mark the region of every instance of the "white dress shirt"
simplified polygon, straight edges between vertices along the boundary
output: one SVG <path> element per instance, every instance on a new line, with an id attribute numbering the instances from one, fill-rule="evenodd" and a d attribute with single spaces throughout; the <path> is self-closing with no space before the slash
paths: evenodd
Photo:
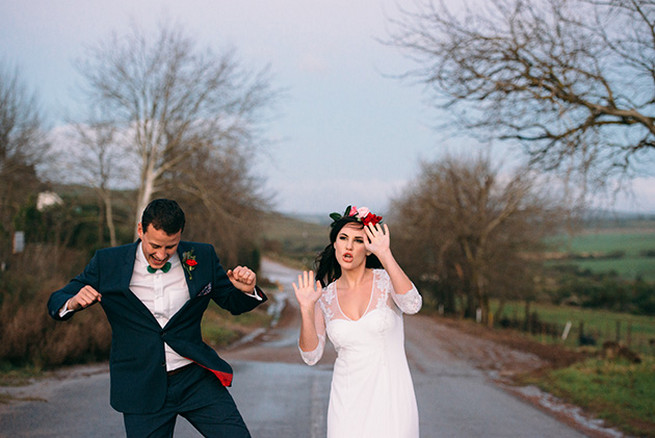
<path id="1" fill-rule="evenodd" d="M 181 264 L 179 257 L 176 252 L 169 260 L 172 268 L 166 273 L 158 269 L 154 274 L 147 271 L 148 264 L 142 249 L 142 243 L 139 243 L 136 253 L 136 258 L 130 283 L 130 289 L 148 309 L 163 328 L 175 313 L 177 313 L 190 298 L 189 291 L 185 278 L 184 270 Z M 168 344 L 164 343 L 167 372 L 191 363 L 191 361 L 181 356 L 171 348 Z"/>

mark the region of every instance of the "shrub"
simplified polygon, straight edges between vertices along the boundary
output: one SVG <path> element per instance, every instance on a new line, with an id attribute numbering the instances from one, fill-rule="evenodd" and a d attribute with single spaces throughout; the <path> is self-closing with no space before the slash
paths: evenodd
<path id="1" fill-rule="evenodd" d="M 99 360 L 108 358 L 111 337 L 109 326 L 99 306 L 91 308 L 65 323 L 60 323 L 51 319 L 47 312 L 46 304 L 51 292 L 61 287 L 74 275 L 82 269 L 84 256 L 76 251 L 44 245 L 28 245 L 25 252 L 13 258 L 8 269 L 0 274 L 0 355 L 0 361 L 14 365 L 33 365 L 39 368 L 46 368 L 62 364 L 67 364 Z"/>

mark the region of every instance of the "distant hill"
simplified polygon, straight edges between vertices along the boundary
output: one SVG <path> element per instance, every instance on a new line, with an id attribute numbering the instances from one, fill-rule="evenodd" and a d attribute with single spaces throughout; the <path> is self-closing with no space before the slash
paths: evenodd
<path id="1" fill-rule="evenodd" d="M 271 212 L 264 215 L 264 224 L 260 233 L 261 239 L 261 247 L 264 255 L 276 258 L 294 261 L 309 269 L 318 253 L 329 243 L 329 217 L 321 222 L 319 215 L 287 215 L 276 212 Z"/>
<path id="2" fill-rule="evenodd" d="M 294 219 L 310 223 L 318 224 L 323 225 L 329 225 L 331 222 L 329 215 L 323 214 L 303 214 L 289 213 L 281 212 L 279 214 L 287 218 L 294 218 Z"/>

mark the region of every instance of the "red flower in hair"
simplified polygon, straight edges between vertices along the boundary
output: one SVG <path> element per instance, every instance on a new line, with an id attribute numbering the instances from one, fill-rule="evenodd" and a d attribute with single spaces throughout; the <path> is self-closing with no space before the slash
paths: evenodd
<path id="1" fill-rule="evenodd" d="M 369 212 L 365 217 L 361 219 L 362 223 L 366 226 L 370 224 L 371 225 L 375 225 L 379 223 L 382 219 L 382 217 Z"/>

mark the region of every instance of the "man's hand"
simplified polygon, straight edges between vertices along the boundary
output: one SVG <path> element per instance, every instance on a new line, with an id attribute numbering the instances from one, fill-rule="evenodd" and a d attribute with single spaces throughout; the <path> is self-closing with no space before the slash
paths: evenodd
<path id="1" fill-rule="evenodd" d="M 229 279 L 235 287 L 245 293 L 249 294 L 253 292 L 255 288 L 256 282 L 256 274 L 250 269 L 244 266 L 238 266 L 231 270 L 227 270 L 227 275 Z"/>
<path id="2" fill-rule="evenodd" d="M 74 296 L 68 301 L 68 309 L 76 311 L 81 310 L 94 304 L 101 301 L 101 294 L 92 287 L 88 285 L 86 285 Z"/>

